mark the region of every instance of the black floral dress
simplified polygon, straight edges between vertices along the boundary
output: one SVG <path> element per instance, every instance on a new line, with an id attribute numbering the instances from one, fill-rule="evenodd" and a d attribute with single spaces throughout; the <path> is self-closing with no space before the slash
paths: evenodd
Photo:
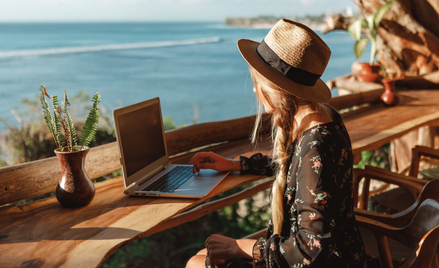
<path id="1" fill-rule="evenodd" d="M 314 126 L 304 132 L 295 140 L 290 149 L 290 160 L 284 196 L 284 219 L 281 235 L 272 234 L 273 227 L 270 220 L 267 238 L 260 238 L 255 245 L 253 258 L 259 267 L 289 267 L 293 268 L 306 267 L 366 267 L 366 258 L 363 242 L 356 223 L 354 213 L 352 178 L 353 159 L 350 138 L 339 114 L 334 111 L 336 119 L 332 122 Z M 241 157 L 242 174 L 250 173 L 272 175 L 273 169 L 269 157 L 257 154 L 249 158 Z"/>

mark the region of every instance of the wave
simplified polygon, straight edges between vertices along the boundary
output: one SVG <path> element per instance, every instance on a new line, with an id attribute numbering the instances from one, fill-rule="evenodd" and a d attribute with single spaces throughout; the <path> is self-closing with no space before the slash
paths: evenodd
<path id="1" fill-rule="evenodd" d="M 4 52 L 0 52 L 0 59 L 5 58 L 26 57 L 30 57 L 50 55 L 68 54 L 77 53 L 96 52 L 100 51 L 133 49 L 146 48 L 160 47 L 175 46 L 188 45 L 208 43 L 213 43 L 220 42 L 222 39 L 218 37 L 214 37 L 210 38 L 206 38 L 186 40 L 170 41 L 147 42 L 139 43 L 113 44 L 94 46 L 72 47 L 52 48 L 42 49 L 20 50 L 8 51 Z"/>

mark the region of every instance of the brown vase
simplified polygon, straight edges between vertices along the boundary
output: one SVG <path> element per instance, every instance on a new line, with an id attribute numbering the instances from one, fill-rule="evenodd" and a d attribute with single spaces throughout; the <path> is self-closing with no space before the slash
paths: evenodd
<path id="1" fill-rule="evenodd" d="M 81 151 L 68 152 L 66 147 L 63 149 L 67 151 L 54 150 L 59 159 L 61 164 L 61 177 L 56 189 L 56 198 L 62 206 L 72 208 L 86 206 L 91 202 L 95 194 L 95 188 L 93 183 L 90 179 L 85 171 L 84 166 L 85 158 L 90 149 L 89 147 L 85 147 Z"/>
<path id="2" fill-rule="evenodd" d="M 389 106 L 394 106 L 398 104 L 399 103 L 399 99 L 397 95 L 395 94 L 394 89 L 395 84 L 396 80 L 394 79 L 382 79 L 382 82 L 384 86 L 385 90 L 383 94 L 381 95 L 381 99 L 384 103 L 385 104 Z"/>
<path id="3" fill-rule="evenodd" d="M 370 63 L 362 62 L 360 63 L 361 69 L 362 70 L 358 72 L 356 76 L 359 81 L 363 82 L 367 82 L 380 83 L 381 81 L 382 76 L 380 75 L 381 65 L 382 64 L 378 63 L 371 65 Z"/>

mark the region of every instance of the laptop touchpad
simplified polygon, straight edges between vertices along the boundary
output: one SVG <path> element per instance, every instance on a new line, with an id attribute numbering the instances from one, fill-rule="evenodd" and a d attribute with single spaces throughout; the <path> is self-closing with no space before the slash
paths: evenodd
<path id="1" fill-rule="evenodd" d="M 195 175 L 194 180 L 189 186 L 190 187 L 195 187 L 197 188 L 202 187 L 206 187 L 216 183 L 217 181 L 216 177 L 200 177 L 196 176 Z"/>
<path id="2" fill-rule="evenodd" d="M 219 172 L 211 170 L 203 170 L 202 169 L 201 174 L 198 174 L 194 175 L 194 181 L 188 186 L 193 187 L 207 187 L 217 183 L 219 181 L 218 180 L 222 178 L 222 174 Z"/>

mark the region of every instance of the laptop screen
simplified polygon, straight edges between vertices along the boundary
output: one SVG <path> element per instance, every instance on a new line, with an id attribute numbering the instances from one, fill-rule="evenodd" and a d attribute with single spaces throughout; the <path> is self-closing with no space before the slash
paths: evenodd
<path id="1" fill-rule="evenodd" d="M 163 137 L 161 115 L 160 107 L 158 101 L 152 105 L 135 110 L 118 116 L 119 132 L 125 163 L 125 169 L 128 177 L 129 177 L 152 163 L 166 155 L 165 143 Z"/>

